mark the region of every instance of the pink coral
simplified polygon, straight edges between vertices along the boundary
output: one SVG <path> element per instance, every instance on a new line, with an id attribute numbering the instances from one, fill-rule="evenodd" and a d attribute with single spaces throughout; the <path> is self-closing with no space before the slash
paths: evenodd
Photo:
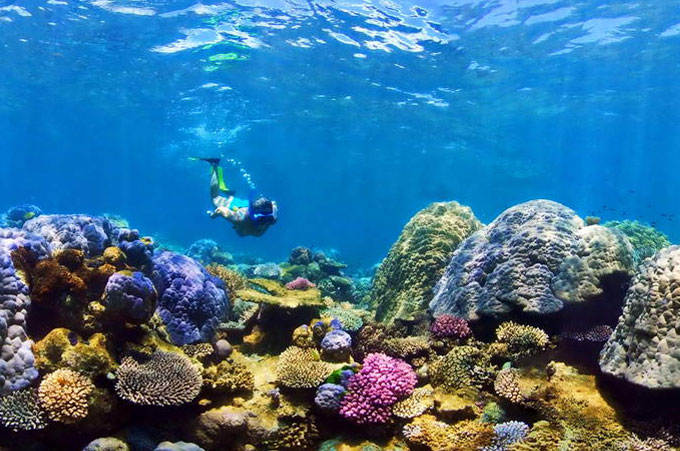
<path id="1" fill-rule="evenodd" d="M 306 290 L 310 288 L 314 288 L 317 286 L 311 282 L 307 278 L 299 277 L 294 280 L 286 284 L 285 287 L 290 290 Z"/>
<path id="2" fill-rule="evenodd" d="M 472 333 L 467 321 L 462 318 L 448 314 L 442 314 L 435 319 L 431 326 L 431 332 L 434 337 L 439 338 L 450 338 L 463 339 L 469 337 Z"/>
<path id="3" fill-rule="evenodd" d="M 379 353 L 372 353 L 367 356 L 360 371 L 350 378 L 347 387 L 347 394 L 342 398 L 340 412 L 342 416 L 357 424 L 379 424 L 388 422 L 391 416 L 393 404 L 409 396 L 413 391 L 417 382 L 416 374 L 407 362 Z"/>

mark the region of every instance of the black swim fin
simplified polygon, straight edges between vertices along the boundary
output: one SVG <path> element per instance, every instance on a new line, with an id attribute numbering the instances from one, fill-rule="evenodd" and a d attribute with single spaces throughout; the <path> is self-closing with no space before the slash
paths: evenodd
<path id="1" fill-rule="evenodd" d="M 221 159 L 216 157 L 209 158 L 199 157 L 189 157 L 189 160 L 196 161 L 203 161 L 208 163 L 212 166 L 216 166 L 220 164 Z"/>

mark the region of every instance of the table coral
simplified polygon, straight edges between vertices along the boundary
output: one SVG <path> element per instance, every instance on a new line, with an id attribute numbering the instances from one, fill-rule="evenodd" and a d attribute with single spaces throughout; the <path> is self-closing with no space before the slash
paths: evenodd
<path id="1" fill-rule="evenodd" d="M 142 355 L 125 357 L 116 372 L 117 381 L 115 388 L 116 392 L 121 398 L 136 404 L 144 405 L 163 406 L 181 405 L 193 401 L 199 394 L 202 384 L 201 372 L 185 355 L 169 352 L 157 351 L 149 356 Z"/>
<path id="2" fill-rule="evenodd" d="M 385 259 L 381 264 L 375 276 L 372 294 L 373 305 L 377 312 L 376 316 L 378 320 L 391 322 L 396 318 L 408 318 L 418 311 L 425 309 L 432 298 L 432 289 L 443 273 L 456 247 L 468 236 L 482 227 L 481 223 L 476 219 L 470 209 L 455 202 L 435 203 L 417 213 L 406 225 Z"/>

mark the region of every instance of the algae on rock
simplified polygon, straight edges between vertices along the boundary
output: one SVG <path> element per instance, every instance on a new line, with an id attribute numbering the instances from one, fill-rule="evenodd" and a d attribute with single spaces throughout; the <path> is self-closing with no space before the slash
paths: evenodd
<path id="1" fill-rule="evenodd" d="M 454 202 L 434 203 L 419 212 L 407 223 L 398 239 L 377 271 L 372 292 L 373 306 L 377 311 L 376 316 L 377 320 L 390 322 L 398 318 L 409 318 L 419 311 L 424 310 L 432 298 L 433 288 L 443 273 L 455 249 L 463 240 L 482 227 L 482 223 L 476 218 L 470 208 Z"/>

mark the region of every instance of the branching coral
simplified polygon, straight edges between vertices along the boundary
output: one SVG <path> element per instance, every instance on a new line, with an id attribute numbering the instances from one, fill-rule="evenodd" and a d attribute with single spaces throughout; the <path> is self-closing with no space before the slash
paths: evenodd
<path id="1" fill-rule="evenodd" d="M 403 433 L 410 444 L 420 446 L 433 451 L 463 451 L 476 450 L 483 446 L 487 446 L 492 443 L 494 436 L 493 428 L 488 424 L 475 421 L 462 421 L 452 426 L 437 420 L 433 415 L 423 415 L 416 418 L 410 423 L 404 426 Z"/>
<path id="2" fill-rule="evenodd" d="M 254 386 L 254 376 L 246 366 L 233 361 L 225 360 L 215 365 L 211 365 L 204 368 L 203 373 L 203 382 L 205 387 L 216 392 L 231 394 L 239 392 L 249 392 L 253 390 Z"/>
<path id="3" fill-rule="evenodd" d="M 277 366 L 277 382 L 284 387 L 293 388 L 315 388 L 320 385 L 333 370 L 334 366 L 320 360 L 320 356 L 316 350 L 307 348 L 305 349 L 294 346 L 288 348 L 279 356 L 279 360 Z"/>
<path id="4" fill-rule="evenodd" d="M 239 273 L 230 269 L 225 266 L 215 263 L 211 263 L 205 268 L 209 273 L 223 281 L 230 295 L 232 302 L 236 291 L 247 288 L 248 282 L 246 278 Z"/>
<path id="5" fill-rule="evenodd" d="M 456 346 L 447 355 L 436 361 L 431 364 L 428 371 L 433 386 L 440 386 L 449 391 L 454 391 L 461 388 L 472 386 L 479 387 L 489 382 L 493 374 L 493 370 L 488 355 L 478 348 L 471 346 Z"/>
<path id="6" fill-rule="evenodd" d="M 46 427 L 45 415 L 39 401 L 37 390 L 29 388 L 12 392 L 4 396 L 0 397 L 0 422 L 4 427 L 16 432 L 21 430 L 28 431 L 42 429 Z"/>
<path id="7" fill-rule="evenodd" d="M 435 338 L 445 338 L 464 339 L 469 337 L 472 333 L 467 321 L 465 319 L 448 314 L 443 314 L 436 317 L 431 326 L 430 331 Z"/>
<path id="8" fill-rule="evenodd" d="M 361 370 L 349 379 L 346 395 L 342 398 L 340 412 L 342 416 L 357 424 L 377 424 L 386 423 L 391 417 L 393 405 L 409 396 L 414 390 L 417 380 L 415 373 L 409 364 L 403 361 L 383 354 L 369 354 L 365 359 Z"/>
<path id="9" fill-rule="evenodd" d="M 320 313 L 322 318 L 334 318 L 339 320 L 342 325 L 343 330 L 354 332 L 359 330 L 363 326 L 363 321 L 358 311 L 349 307 L 344 305 L 322 309 Z"/>
<path id="10" fill-rule="evenodd" d="M 397 318 L 408 318 L 418 311 L 424 309 L 432 297 L 432 289 L 444 270 L 456 247 L 471 234 L 481 228 L 482 224 L 476 219 L 470 209 L 455 202 L 435 203 L 420 211 L 408 222 L 375 275 L 372 296 L 374 306 L 377 310 L 377 319 L 390 322 Z"/>
<path id="11" fill-rule="evenodd" d="M 263 444 L 265 449 L 273 451 L 311 451 L 316 449 L 316 443 L 319 437 L 319 432 L 314 417 L 296 420 L 280 428 L 276 433 L 274 438 L 268 440 Z"/>
<path id="12" fill-rule="evenodd" d="M 512 322 L 504 322 L 496 330 L 497 341 L 507 345 L 508 352 L 515 357 L 528 356 L 544 350 L 549 342 L 549 337 L 544 331 L 537 327 L 522 325 Z"/>
<path id="13" fill-rule="evenodd" d="M 396 403 L 393 407 L 392 412 L 395 417 L 406 419 L 414 418 L 425 413 L 425 412 L 433 407 L 434 401 L 432 396 L 433 394 L 433 389 L 429 386 L 416 388 L 411 395 L 403 400 Z"/>
<path id="14" fill-rule="evenodd" d="M 59 369 L 45 377 L 39 386 L 38 394 L 41 405 L 50 419 L 57 422 L 71 424 L 78 422 L 87 417 L 88 412 L 89 396 L 94 391 L 94 386 L 89 378 L 69 369 Z"/>
<path id="15" fill-rule="evenodd" d="M 200 360 L 206 358 L 213 354 L 214 350 L 213 346 L 208 343 L 198 343 L 194 344 L 183 345 L 181 348 L 184 353 L 188 356 Z"/>
<path id="16" fill-rule="evenodd" d="M 524 396 L 522 393 L 519 382 L 519 375 L 516 369 L 512 368 L 505 368 L 498 373 L 494 382 L 494 389 L 497 395 L 514 403 L 519 403 L 524 400 Z"/>
<path id="17" fill-rule="evenodd" d="M 116 372 L 117 382 L 115 388 L 116 392 L 121 398 L 136 404 L 144 405 L 165 406 L 180 405 L 191 402 L 199 394 L 202 384 L 202 379 L 200 371 L 187 356 L 170 352 L 157 351 L 149 356 L 142 355 L 125 357 Z"/>

